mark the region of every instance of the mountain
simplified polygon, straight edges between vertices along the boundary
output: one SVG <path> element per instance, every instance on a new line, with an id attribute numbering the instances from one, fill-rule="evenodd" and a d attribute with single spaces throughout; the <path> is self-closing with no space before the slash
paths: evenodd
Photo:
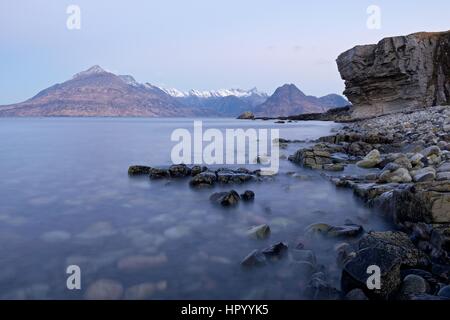
<path id="1" fill-rule="evenodd" d="M 175 99 L 157 87 L 147 84 L 141 84 L 135 81 L 132 76 L 124 75 L 118 75 L 108 72 L 98 66 L 94 66 L 77 74 L 70 80 L 50 87 L 40 92 L 29 100 L 21 103 L 0 107 L 0 116 L 138 116 L 161 117 L 206 115 L 212 113 L 198 108 L 192 109 L 184 106 Z"/>
<path id="2" fill-rule="evenodd" d="M 271 96 L 263 103 L 255 107 L 253 111 L 256 116 L 266 116 L 270 117 L 289 116 L 310 113 L 321 113 L 333 108 L 346 106 L 350 103 L 341 96 L 335 94 L 331 94 L 320 98 L 306 95 L 293 84 L 286 84 L 276 89 L 272 96 Z"/>
<path id="3" fill-rule="evenodd" d="M 189 91 L 182 91 L 172 88 L 159 88 L 176 99 L 184 105 L 193 108 L 200 107 L 223 116 L 228 116 L 233 117 L 245 111 L 253 109 L 256 106 L 264 102 L 268 98 L 267 94 L 259 91 L 255 88 L 250 90 L 236 89 L 224 89 L 208 91 L 191 90 Z"/>
<path id="4" fill-rule="evenodd" d="M 12 105 L 0 106 L 0 117 L 13 116 L 126 116 L 165 117 L 219 116 L 235 117 L 248 110 L 259 116 L 287 116 L 308 113 L 324 112 L 328 109 L 348 105 L 347 101 L 339 95 L 329 95 L 319 98 L 311 96 L 307 96 L 292 84 L 279 87 L 271 97 L 255 88 L 250 90 L 236 89 L 225 89 L 209 91 L 192 90 L 188 91 L 181 91 L 173 88 L 169 89 L 161 88 L 148 83 L 143 84 L 138 82 L 130 75 L 116 75 L 103 69 L 97 65 L 78 73 L 69 80 L 49 87 L 28 100 Z"/>

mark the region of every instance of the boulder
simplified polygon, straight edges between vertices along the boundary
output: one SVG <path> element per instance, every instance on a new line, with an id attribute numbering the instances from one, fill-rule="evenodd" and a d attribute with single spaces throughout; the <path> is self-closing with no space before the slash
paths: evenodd
<path id="1" fill-rule="evenodd" d="M 412 187 L 394 191 L 391 203 L 394 217 L 397 222 L 411 221 L 412 222 L 439 223 L 450 223 L 450 181 L 446 180 L 447 181 L 437 181 L 421 183 L 418 183 Z"/>
<path id="2" fill-rule="evenodd" d="M 400 168 L 392 172 L 388 171 L 384 171 L 384 172 L 380 174 L 378 181 L 381 183 L 408 183 L 412 182 L 412 178 L 410 175 L 408 170 L 404 168 Z"/>
<path id="3" fill-rule="evenodd" d="M 280 242 L 262 250 L 262 254 L 269 260 L 277 260 L 283 258 L 286 254 L 288 250 L 288 246 L 282 242 Z"/>
<path id="4" fill-rule="evenodd" d="M 183 164 L 177 164 L 179 165 L 174 165 L 170 166 L 168 170 L 169 170 L 170 176 L 174 178 L 182 177 L 186 177 L 191 175 L 191 170 L 187 165 Z"/>
<path id="5" fill-rule="evenodd" d="M 401 284 L 400 272 L 401 260 L 398 256 L 388 251 L 378 248 L 367 248 L 357 252 L 356 257 L 347 262 L 342 272 L 341 281 L 341 287 L 345 294 L 355 289 L 361 289 L 370 298 L 381 299 L 385 300 L 391 298 L 397 291 Z M 371 273 L 367 273 L 369 266 L 378 266 L 380 269 L 380 289 L 369 289 L 367 285 Z"/>
<path id="6" fill-rule="evenodd" d="M 420 182 L 433 181 L 436 177 L 436 170 L 432 167 L 426 167 L 422 169 L 420 169 L 414 172 L 413 177 L 414 182 Z"/>
<path id="7" fill-rule="evenodd" d="M 254 267 L 263 266 L 267 264 L 267 261 L 265 255 L 264 255 L 258 250 L 254 250 L 249 254 L 242 260 L 241 265 L 245 267 Z"/>
<path id="8" fill-rule="evenodd" d="M 428 285 L 425 279 L 418 275 L 410 274 L 404 278 L 401 289 L 401 294 L 407 296 L 407 295 L 416 294 L 423 294 L 427 292 L 427 289 Z"/>
<path id="9" fill-rule="evenodd" d="M 240 195 L 242 200 L 245 201 L 253 201 L 255 197 L 255 193 L 254 192 L 250 190 L 246 190 L 245 192 Z"/>
<path id="10" fill-rule="evenodd" d="M 264 224 L 250 228 L 247 232 L 247 233 L 251 238 L 258 239 L 265 239 L 269 237 L 271 232 L 269 225 L 265 224 Z"/>
<path id="11" fill-rule="evenodd" d="M 430 33 L 422 32 L 409 35 L 385 38 L 377 44 L 357 46 L 341 54 L 337 60 L 338 69 L 345 82 L 346 89 L 344 93 L 354 106 L 352 116 L 354 118 L 365 118 L 390 113 L 440 105 L 450 105 L 450 54 L 450 31 Z"/>
<path id="12" fill-rule="evenodd" d="M 224 207 L 228 207 L 235 206 L 239 203 L 240 197 L 238 193 L 234 190 L 232 190 L 228 192 L 221 192 L 215 193 L 210 196 L 211 201 Z"/>
<path id="13" fill-rule="evenodd" d="M 217 179 L 215 172 L 207 171 L 198 174 L 193 177 L 190 181 L 190 185 L 194 187 L 210 187 L 214 185 L 216 183 Z"/>
<path id="14" fill-rule="evenodd" d="M 358 244 L 360 250 L 368 248 L 377 248 L 389 253 L 401 261 L 401 265 L 412 268 L 417 267 L 423 267 L 428 266 L 429 262 L 425 254 L 416 248 L 406 233 L 397 231 L 387 231 L 385 232 L 370 232 L 361 238 Z"/>
<path id="15" fill-rule="evenodd" d="M 369 153 L 360 161 L 356 163 L 356 165 L 362 168 L 371 168 L 375 167 L 382 162 L 381 157 L 381 156 L 379 151 L 375 149 L 376 150 L 373 150 Z"/>
<path id="16" fill-rule="evenodd" d="M 147 166 L 135 165 L 131 166 L 130 166 L 128 170 L 128 174 L 131 176 L 142 175 L 147 175 L 150 173 L 151 167 Z"/>

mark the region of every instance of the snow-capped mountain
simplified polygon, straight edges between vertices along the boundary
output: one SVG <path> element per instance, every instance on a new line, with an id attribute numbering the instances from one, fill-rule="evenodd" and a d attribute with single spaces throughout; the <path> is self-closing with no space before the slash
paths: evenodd
<path id="1" fill-rule="evenodd" d="M 235 117 L 246 111 L 251 111 L 260 116 L 294 115 L 303 113 L 322 112 L 330 108 L 349 104 L 343 97 L 336 95 L 329 95 L 319 98 L 311 96 L 307 96 L 292 84 L 282 86 L 271 96 L 254 88 L 249 90 L 237 89 L 224 89 L 208 91 L 195 90 L 185 91 L 163 88 L 147 83 L 139 83 L 131 75 L 116 75 L 103 69 L 96 65 L 86 70 L 78 73 L 69 80 L 52 86 L 43 90 L 33 97 L 21 103 L 4 106 L 0 106 L 0 116 L 147 116 L 151 117 L 218 116 Z"/>
<path id="2" fill-rule="evenodd" d="M 224 97 L 233 96 L 240 98 L 245 97 L 249 97 L 253 95 L 257 95 L 263 97 L 268 97 L 268 93 L 261 92 L 256 88 L 248 90 L 240 89 L 230 89 L 208 90 L 210 91 L 202 90 L 194 90 L 194 89 L 187 91 L 181 91 L 177 89 L 173 88 L 168 88 L 158 87 L 163 91 L 172 96 L 178 98 L 186 98 L 190 97 L 205 98 L 220 98 Z"/>

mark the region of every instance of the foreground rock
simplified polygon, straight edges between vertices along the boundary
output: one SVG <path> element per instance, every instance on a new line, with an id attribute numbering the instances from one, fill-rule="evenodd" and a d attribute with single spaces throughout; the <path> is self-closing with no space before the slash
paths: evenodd
<path id="1" fill-rule="evenodd" d="M 346 88 L 344 93 L 354 106 L 353 118 L 362 118 L 419 108 L 450 104 L 450 73 L 449 69 L 450 61 L 450 31 L 446 32 L 428 33 L 420 33 L 383 39 L 377 45 L 369 45 L 357 46 L 341 54 L 337 60 L 338 69 L 345 82 Z"/>
<path id="2" fill-rule="evenodd" d="M 235 206 L 239 203 L 240 199 L 240 198 L 239 194 L 234 190 L 232 190 L 228 192 L 221 192 L 215 193 L 210 196 L 210 200 L 214 203 L 218 204 L 224 207 L 230 207 Z"/>

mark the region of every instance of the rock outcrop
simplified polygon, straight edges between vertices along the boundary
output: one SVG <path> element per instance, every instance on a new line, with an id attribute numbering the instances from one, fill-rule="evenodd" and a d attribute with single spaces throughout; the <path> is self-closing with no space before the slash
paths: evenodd
<path id="1" fill-rule="evenodd" d="M 375 45 L 369 45 L 357 46 L 341 54 L 337 60 L 338 69 L 345 82 L 346 88 L 344 93 L 354 106 L 353 117 L 358 118 L 370 117 L 384 114 L 433 106 L 450 104 L 450 31 L 445 32 L 427 33 L 423 32 L 404 36 L 385 38 Z"/>

